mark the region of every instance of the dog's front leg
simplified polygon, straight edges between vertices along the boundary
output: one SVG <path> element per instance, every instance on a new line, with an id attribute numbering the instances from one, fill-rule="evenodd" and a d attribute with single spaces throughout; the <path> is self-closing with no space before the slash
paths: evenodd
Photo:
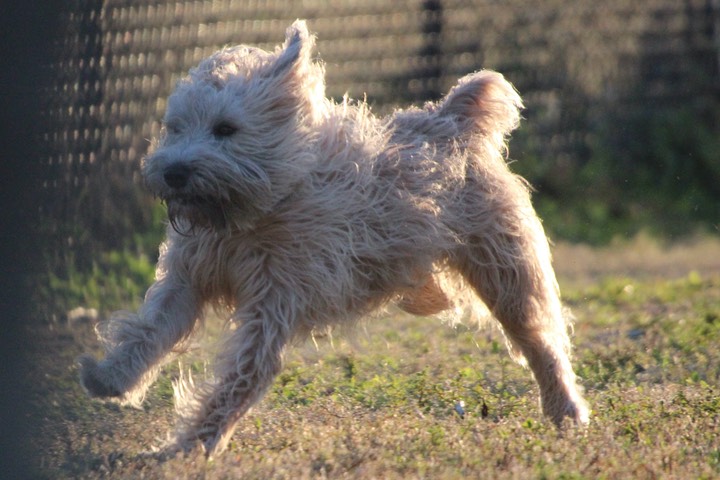
<path id="1" fill-rule="evenodd" d="M 238 421 L 265 393 L 280 370 L 284 348 L 291 335 L 291 324 L 275 317 L 262 316 L 245 320 L 227 341 L 224 350 L 218 358 L 215 382 L 200 387 L 195 393 L 189 416 L 181 420 L 180 427 L 174 448 L 190 450 L 200 441 L 208 457 L 224 451 Z"/>
<path id="2" fill-rule="evenodd" d="M 144 303 L 137 313 L 117 312 L 111 316 L 110 320 L 98 326 L 98 333 L 106 349 L 106 357 L 99 362 L 91 356 L 85 355 L 79 359 L 81 370 L 81 383 L 92 397 L 118 398 L 122 403 L 139 404 L 142 400 L 146 390 L 154 380 L 167 355 L 175 345 L 189 335 L 201 311 L 201 306 L 187 282 L 170 272 L 151 286 L 146 295 Z"/>

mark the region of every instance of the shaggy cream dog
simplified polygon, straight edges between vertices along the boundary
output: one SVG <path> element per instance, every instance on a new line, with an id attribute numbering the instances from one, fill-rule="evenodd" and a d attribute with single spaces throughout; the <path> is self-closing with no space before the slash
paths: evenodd
<path id="1" fill-rule="evenodd" d="M 504 158 L 506 136 L 518 125 L 521 100 L 511 85 L 498 73 L 483 71 L 466 76 L 439 102 L 376 119 L 365 104 L 346 101 L 339 104 L 325 98 L 323 66 L 311 60 L 314 40 L 301 20 L 289 27 L 284 45 L 272 53 L 244 46 L 220 50 L 191 71 L 169 98 L 164 131 L 141 167 L 149 189 L 167 203 L 170 224 L 157 269 L 157 279 L 137 314 L 119 313 L 98 329 L 108 354 L 100 362 L 88 356 L 81 358 L 81 382 L 90 394 L 138 404 L 171 352 L 189 338 L 208 306 L 224 307 L 237 328 L 231 331 L 216 362 L 213 379 L 192 390 L 171 449 L 189 449 L 200 442 L 209 456 L 224 450 L 237 422 L 265 393 L 280 369 L 286 344 L 319 328 L 353 321 L 392 302 L 411 313 L 426 315 L 485 307 L 500 322 L 513 357 L 529 366 L 538 384 L 544 413 L 558 425 L 566 416 L 580 423 L 588 422 L 588 409 L 579 391 L 569 358 L 571 348 L 546 237 L 533 209 L 526 183 L 509 171 Z"/>

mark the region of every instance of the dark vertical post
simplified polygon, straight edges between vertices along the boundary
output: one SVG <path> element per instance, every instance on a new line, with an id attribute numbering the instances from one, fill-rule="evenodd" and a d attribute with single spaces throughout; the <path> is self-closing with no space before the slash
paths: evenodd
<path id="1" fill-rule="evenodd" d="M 0 238 L 2 265 L 0 276 L 0 303 L 2 315 L 0 343 L 0 413 L 2 433 L 0 437 L 0 471 L 3 478 L 33 478 L 33 459 L 26 440 L 33 434 L 31 418 L 42 415 L 29 406 L 29 394 L 24 375 L 26 367 L 31 360 L 26 353 L 31 345 L 29 337 L 33 321 L 31 300 L 33 275 L 40 264 L 40 243 L 36 236 L 39 190 L 44 154 L 40 146 L 43 102 L 42 97 L 49 87 L 51 76 L 48 66 L 61 12 L 66 5 L 65 1 L 24 0 L 5 3 L 0 19 L 3 53 L 0 57 L 0 88 L 2 99 L 0 111 L 0 144 L 2 159 L 0 176 L 3 186 L 0 190 L 2 216 Z"/>
<path id="2" fill-rule="evenodd" d="M 442 39 L 443 17 L 443 8 L 441 0 L 425 0 L 423 4 L 424 16 L 424 20 L 422 30 L 424 37 L 424 46 L 420 53 L 422 58 L 423 64 L 420 74 L 421 81 L 423 82 L 423 88 L 421 94 L 421 100 L 431 100 L 439 98 L 442 93 L 440 90 L 440 81 L 443 73 L 442 64 Z"/>

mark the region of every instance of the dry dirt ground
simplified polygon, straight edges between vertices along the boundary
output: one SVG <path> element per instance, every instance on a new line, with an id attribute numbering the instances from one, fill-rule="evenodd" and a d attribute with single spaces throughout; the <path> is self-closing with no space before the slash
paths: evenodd
<path id="1" fill-rule="evenodd" d="M 32 362 L 27 373 L 33 414 L 32 461 L 39 478 L 601 478 L 712 478 L 720 476 L 719 401 L 718 397 L 720 322 L 720 240 L 709 238 L 669 246 L 644 238 L 599 249 L 561 244 L 554 247 L 555 263 L 565 297 L 575 314 L 575 363 L 593 408 L 593 420 L 586 432 L 571 428 L 561 435 L 541 418 L 531 374 L 510 362 L 500 334 L 495 328 L 451 328 L 436 321 L 392 313 L 360 325 L 353 336 L 342 334 L 292 348 L 284 371 L 265 400 L 242 421 L 226 454 L 210 463 L 198 452 L 161 462 L 146 454 L 162 441 L 173 421 L 171 381 L 182 368 L 202 377 L 207 355 L 203 349 L 189 353 L 180 367 L 173 361 L 153 388 L 141 410 L 88 400 L 78 384 L 75 358 L 86 351 L 100 355 L 91 320 L 46 325 L 34 332 Z M 466 414 L 461 418 L 454 409 L 463 400 Z"/>

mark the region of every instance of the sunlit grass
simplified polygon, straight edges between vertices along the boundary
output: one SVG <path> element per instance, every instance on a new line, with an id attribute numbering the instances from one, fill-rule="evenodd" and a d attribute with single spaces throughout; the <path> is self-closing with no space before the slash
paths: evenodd
<path id="1" fill-rule="evenodd" d="M 511 362 L 497 328 L 449 327 L 434 319 L 413 317 L 395 312 L 363 322 L 350 334 L 341 332 L 290 348 L 285 367 L 267 396 L 240 424 L 227 453 L 209 464 L 194 454 L 162 463 L 137 455 L 159 443 L 173 423 L 172 378 L 189 369 L 198 380 L 204 377 L 209 360 L 206 348 L 192 349 L 181 363 L 169 364 L 140 411 L 89 401 L 78 386 L 72 359 L 82 351 L 97 351 L 90 324 L 56 325 L 41 334 L 31 377 L 36 383 L 32 401 L 40 409 L 37 448 L 47 478 L 402 478 L 715 478 L 720 476 L 720 399 L 717 389 L 720 367 L 720 273 L 705 268 L 709 247 L 704 243 L 694 260 L 669 268 L 660 257 L 647 257 L 630 271 L 625 261 L 613 266 L 615 255 L 632 257 L 627 248 L 572 256 L 566 249 L 564 262 L 585 262 L 589 270 L 558 267 L 565 299 L 575 314 L 573 362 L 592 408 L 592 422 L 586 431 L 570 428 L 561 434 L 542 418 L 537 400 L 537 389 L 528 371 Z M 222 334 L 222 319 L 210 320 L 202 345 Z M 456 405 L 463 401 L 464 416 L 457 415 Z M 647 245 L 635 254 L 647 255 Z"/>

